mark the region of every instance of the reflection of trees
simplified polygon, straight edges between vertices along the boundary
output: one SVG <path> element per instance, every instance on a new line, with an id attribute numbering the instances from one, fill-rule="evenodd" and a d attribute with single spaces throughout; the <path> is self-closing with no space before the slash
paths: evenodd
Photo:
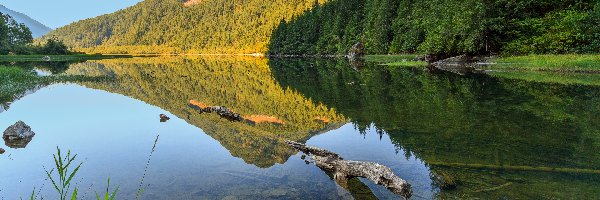
<path id="1" fill-rule="evenodd" d="M 368 66 L 358 72 L 351 69 L 345 61 L 301 60 L 274 60 L 270 62 L 275 77 L 283 86 L 292 88 L 315 100 L 332 107 L 349 118 L 359 130 L 364 130 L 372 124 L 381 132 L 387 132 L 397 146 L 429 163 L 464 163 L 490 165 L 535 166 L 588 169 L 600 169 L 600 158 L 597 153 L 600 149 L 600 138 L 599 111 L 600 89 L 591 87 L 533 83 L 521 81 L 483 77 L 464 77 L 448 74 L 430 74 L 417 69 Z M 491 198 L 530 195 L 550 194 L 560 196 L 566 193 L 553 191 L 555 185 L 565 181 L 575 183 L 564 190 L 575 192 L 577 187 L 590 189 L 582 197 L 597 196 L 600 192 L 597 188 L 593 189 L 590 179 L 597 181 L 600 177 L 591 174 L 583 182 L 580 175 L 566 176 L 563 181 L 556 179 L 566 174 L 552 174 L 537 172 L 515 172 L 500 176 L 495 171 L 483 173 L 477 170 L 461 170 L 454 168 L 431 166 L 435 169 L 457 177 L 462 185 L 454 193 L 448 192 L 440 195 L 463 195 L 467 192 L 482 191 L 517 180 L 530 186 L 540 187 L 538 190 L 527 190 L 523 185 L 513 184 L 488 192 Z"/>
<path id="2" fill-rule="evenodd" d="M 84 76 L 79 75 L 75 76 L 47 76 L 41 77 L 32 72 L 33 66 L 40 66 L 24 63 L 14 63 L 8 67 L 4 66 L 0 66 L 0 113 L 8 109 L 12 103 L 30 94 L 34 93 L 38 90 L 54 83 L 76 81 L 80 82 L 91 81 L 103 81 L 110 80 L 110 77 Z"/>
<path id="3" fill-rule="evenodd" d="M 70 65 L 71 65 L 77 62 L 65 61 L 50 61 L 48 62 L 18 62 L 6 63 L 2 63 L 2 65 L 11 66 L 16 66 L 22 68 L 26 70 L 39 69 L 43 69 L 48 71 L 52 73 L 53 74 L 59 74 L 64 72 L 68 69 Z"/>
<path id="4" fill-rule="evenodd" d="M 281 87 L 272 77 L 266 60 L 241 58 L 223 59 L 204 58 L 200 59 L 158 58 L 140 58 L 133 59 L 96 61 L 90 63 L 73 65 L 66 74 L 111 74 L 116 76 L 118 81 L 114 83 L 87 83 L 83 85 L 126 95 L 160 107 L 171 112 L 189 123 L 201 128 L 225 147 L 235 156 L 260 167 L 267 167 L 277 163 L 283 163 L 294 151 L 281 142 L 285 139 L 304 141 L 321 130 L 345 120 L 333 110 L 305 98 L 297 92 Z M 201 114 L 188 105 L 191 99 L 210 105 L 225 106 L 244 116 L 257 115 L 273 116 L 286 122 L 282 125 L 269 123 L 250 124 L 231 122 L 221 118 L 217 115 Z M 330 123 L 320 122 L 320 118 L 330 119 Z"/>

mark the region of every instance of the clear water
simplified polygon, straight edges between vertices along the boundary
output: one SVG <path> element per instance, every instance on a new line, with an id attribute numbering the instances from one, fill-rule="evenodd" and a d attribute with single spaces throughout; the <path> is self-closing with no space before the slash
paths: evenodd
<path id="1" fill-rule="evenodd" d="M 0 127 L 8 127 L 20 119 L 31 126 L 36 135 L 26 148 L 13 149 L 1 144 L 6 153 L 0 155 L 0 196 L 4 199 L 28 198 L 34 188 L 46 199 L 54 199 L 56 194 L 44 171 L 53 168 L 52 156 L 58 147 L 78 154 L 77 161 L 84 162 L 75 182 L 85 200 L 106 189 L 106 181 L 110 176 L 112 188 L 119 186 L 118 199 L 370 199 L 400 199 L 385 188 L 365 179 L 355 179 L 345 188 L 339 186 L 323 171 L 314 165 L 304 163 L 299 154 L 282 143 L 286 138 L 333 151 L 347 159 L 377 162 L 386 165 L 413 186 L 414 199 L 452 198 L 515 199 L 592 199 L 600 197 L 600 87 L 586 85 L 530 82 L 522 80 L 484 76 L 467 77 L 443 73 L 432 73 L 412 68 L 389 68 L 371 64 L 359 69 L 351 67 L 346 61 L 330 60 L 275 60 L 240 58 L 133 58 L 37 67 L 33 64 L 17 64 L 28 70 L 40 68 L 58 75 L 111 76 L 107 81 L 79 81 L 53 84 L 18 94 L 0 114 Z M 243 115 L 267 115 L 283 120 L 284 124 L 249 124 L 229 121 L 213 114 L 200 114 L 188 105 L 190 100 L 228 107 Z M 440 177 L 454 181 L 457 188 L 443 188 L 434 180 Z M 166 124 L 159 122 L 159 113 L 172 117 Z"/>

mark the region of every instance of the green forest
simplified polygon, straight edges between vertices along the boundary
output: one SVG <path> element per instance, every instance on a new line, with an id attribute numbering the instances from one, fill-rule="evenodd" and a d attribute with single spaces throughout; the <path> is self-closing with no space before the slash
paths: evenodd
<path id="1" fill-rule="evenodd" d="M 244 0 L 240 1 L 220 0 L 203 1 L 197 5 L 185 6 L 181 0 L 145 0 L 134 6 L 114 13 L 80 21 L 56 30 L 43 37 L 42 40 L 55 37 L 72 47 L 87 52 L 112 53 L 265 53 L 272 31 L 278 24 L 281 19 L 291 19 L 292 16 L 301 14 L 313 6 L 315 0 L 274 0 L 270 1 L 254 0 Z"/>
<path id="2" fill-rule="evenodd" d="M 57 38 L 73 48 L 87 52 L 102 53 L 267 53 L 275 55 L 332 54 L 345 54 L 352 45 L 358 42 L 364 42 L 367 54 L 387 54 L 412 53 L 453 55 L 466 53 L 473 54 L 501 53 L 506 54 L 533 54 L 598 53 L 600 48 L 600 1 L 595 0 L 539 1 L 528 0 L 508 1 L 469 0 L 465 1 L 453 0 L 420 1 L 404 0 L 351 0 L 347 1 L 333 0 L 278 0 L 266 2 L 255 0 L 232 1 L 220 0 L 203 1 L 199 3 L 186 5 L 180 0 L 147 0 L 114 13 L 80 21 L 56 30 L 41 39 Z"/>
<path id="3" fill-rule="evenodd" d="M 16 55 L 42 54 L 49 55 L 62 55 L 70 53 L 67 46 L 62 42 L 53 38 L 48 38 L 43 45 L 34 45 L 32 33 L 28 27 L 24 24 L 16 22 L 11 16 L 1 13 L 0 14 L 0 55 L 9 55 L 7 54 Z"/>
<path id="4" fill-rule="evenodd" d="M 409 53 L 442 54 L 450 55 L 499 53 L 508 54 L 533 54 L 595 53 L 600 52 L 600 1 L 592 0 L 568 0 L 564 1 L 552 0 L 545 1 L 523 0 L 512 1 L 502 0 L 491 1 L 485 0 L 444 0 L 424 1 L 402 0 L 333 0 L 322 6 L 317 5 L 314 9 L 289 21 L 282 20 L 272 36 L 269 48 L 270 54 L 345 54 L 352 45 L 358 42 L 364 43 L 367 54 L 388 54 Z"/>

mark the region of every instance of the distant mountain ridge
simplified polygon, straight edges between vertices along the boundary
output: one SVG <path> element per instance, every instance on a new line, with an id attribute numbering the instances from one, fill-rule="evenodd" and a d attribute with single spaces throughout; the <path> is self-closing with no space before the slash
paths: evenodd
<path id="1" fill-rule="evenodd" d="M 31 30 L 32 34 L 33 37 L 36 38 L 40 37 L 53 30 L 45 25 L 41 23 L 22 13 L 11 10 L 6 7 L 2 5 L 0 5 L 0 13 L 8 14 L 9 15 L 14 18 L 17 22 L 25 24 Z"/>

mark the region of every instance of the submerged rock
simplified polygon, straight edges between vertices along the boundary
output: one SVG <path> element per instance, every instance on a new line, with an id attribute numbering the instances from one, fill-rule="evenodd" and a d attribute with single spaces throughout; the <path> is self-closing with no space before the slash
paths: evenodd
<path id="1" fill-rule="evenodd" d="M 6 153 L 5 152 L 5 150 L 1 148 L 0 149 L 0 154 Z"/>
<path id="2" fill-rule="evenodd" d="M 162 114 L 159 115 L 160 119 L 160 122 L 165 122 L 171 119 L 167 116 L 168 115 Z"/>
<path id="3" fill-rule="evenodd" d="M 431 172 L 431 176 L 434 183 L 436 185 L 441 189 L 444 190 L 449 190 L 454 189 L 458 186 L 453 176 L 443 171 L 439 170 L 432 170 Z"/>
<path id="4" fill-rule="evenodd" d="M 13 125 L 10 126 L 4 131 L 3 136 L 5 143 L 8 147 L 15 148 L 25 148 L 27 144 L 31 141 L 35 134 L 31 129 L 31 127 L 21 121 L 19 121 Z"/>

